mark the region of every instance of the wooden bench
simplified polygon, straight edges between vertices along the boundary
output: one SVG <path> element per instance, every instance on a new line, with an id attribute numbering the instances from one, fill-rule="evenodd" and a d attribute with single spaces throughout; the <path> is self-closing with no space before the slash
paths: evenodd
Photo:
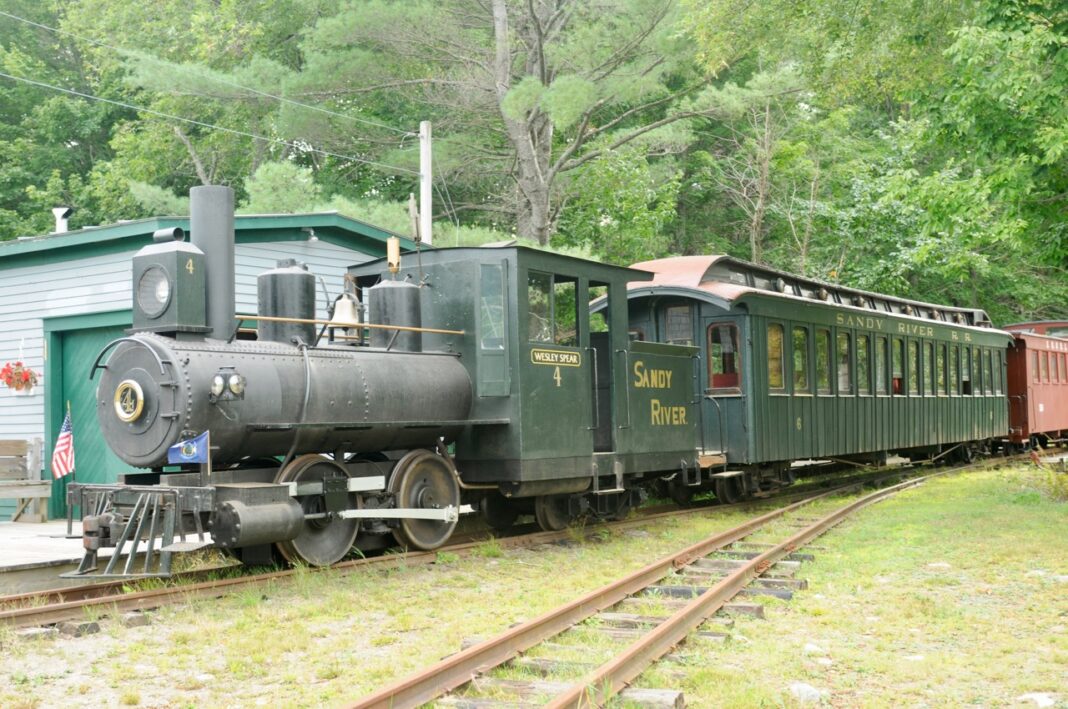
<path id="1" fill-rule="evenodd" d="M 52 485 L 51 480 L 41 480 L 42 463 L 42 441 L 39 437 L 29 440 L 0 440 L 0 499 L 15 499 L 17 505 L 10 521 L 19 521 L 46 522 L 48 501 L 51 495 Z"/>

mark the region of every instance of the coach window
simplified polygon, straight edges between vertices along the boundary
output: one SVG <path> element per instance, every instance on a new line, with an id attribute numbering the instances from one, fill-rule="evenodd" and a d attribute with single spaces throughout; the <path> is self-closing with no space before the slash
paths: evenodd
<path id="1" fill-rule="evenodd" d="M 887 394 L 887 337 L 876 337 L 875 361 L 876 393 L 883 395 Z"/>
<path id="2" fill-rule="evenodd" d="M 919 342 L 910 340 L 908 343 L 908 390 L 910 395 L 919 395 L 920 391 L 920 387 L 919 383 L 920 377 L 919 348 Z"/>
<path id="3" fill-rule="evenodd" d="M 981 366 L 982 358 L 980 349 L 976 347 L 971 349 L 972 374 L 971 383 L 973 394 L 978 396 L 982 394 L 982 385 Z"/>
<path id="4" fill-rule="evenodd" d="M 828 395 L 832 393 L 831 386 L 831 372 L 832 366 L 830 340 L 831 342 L 831 334 L 829 330 L 824 328 L 816 328 L 816 357 L 817 393 Z"/>
<path id="5" fill-rule="evenodd" d="M 936 385 L 934 363 L 934 343 L 927 342 L 925 344 L 923 362 L 923 382 L 924 394 L 928 396 L 932 396 L 936 394 Z"/>
<path id="6" fill-rule="evenodd" d="M 709 386 L 713 389 L 732 389 L 737 390 L 740 386 L 740 364 L 738 354 L 738 328 L 732 324 L 713 324 L 707 328 L 708 348 Z"/>
<path id="7" fill-rule="evenodd" d="M 669 307 L 664 310 L 666 342 L 670 344 L 683 345 L 693 345 L 693 326 L 691 305 Z"/>
<path id="8" fill-rule="evenodd" d="M 936 368 L 937 376 L 937 390 L 940 395 L 947 395 L 946 356 L 946 345 L 940 343 L 937 350 Z"/>
<path id="9" fill-rule="evenodd" d="M 892 343 L 892 393 L 895 395 L 904 395 L 903 385 L 904 381 L 904 341 L 900 338 L 893 338 Z"/>
<path id="10" fill-rule="evenodd" d="M 767 351 L 768 385 L 770 390 L 781 391 L 785 390 L 784 377 L 784 330 L 782 324 L 772 323 L 767 326 Z"/>
<path id="11" fill-rule="evenodd" d="M 1068 366 L 1066 366 L 1066 360 L 1068 360 L 1068 356 L 1062 353 L 1059 357 L 1059 363 L 1060 379 L 1062 383 L 1066 383 L 1067 379 L 1066 378 L 1066 369 L 1068 369 Z"/>
<path id="12" fill-rule="evenodd" d="M 1004 372 L 1002 358 L 1002 353 L 1000 350 L 995 352 L 994 364 L 995 368 L 994 386 L 995 394 L 1000 395 L 1003 393 L 1002 378 L 1003 380 Z"/>
<path id="13" fill-rule="evenodd" d="M 1031 365 L 1033 382 L 1038 384 L 1039 380 L 1039 355 L 1037 351 L 1032 351 L 1031 356 L 1032 361 Z"/>
<path id="14" fill-rule="evenodd" d="M 846 332 L 837 332 L 837 385 L 839 394 L 852 394 L 852 383 L 850 361 L 850 334 Z"/>
<path id="15" fill-rule="evenodd" d="M 949 378 L 950 392 L 954 395 L 958 395 L 960 390 L 959 385 L 958 373 L 959 365 L 959 345 L 952 345 L 949 358 Z"/>
<path id="16" fill-rule="evenodd" d="M 862 395 L 871 395 L 870 369 L 870 358 L 869 347 L 870 337 L 867 335 L 857 335 L 857 383 L 858 393 Z"/>
<path id="17" fill-rule="evenodd" d="M 1041 352 L 1039 361 L 1040 365 L 1040 378 L 1043 383 L 1049 383 L 1048 358 L 1048 352 Z"/>
<path id="18" fill-rule="evenodd" d="M 971 372 L 971 367 L 972 353 L 970 347 L 964 346 L 961 351 L 962 352 L 961 371 L 961 392 L 963 396 L 972 395 Z"/>
<path id="19" fill-rule="evenodd" d="M 808 365 L 809 357 L 809 333 L 806 327 L 794 326 L 792 333 L 793 390 L 794 394 L 811 394 L 811 389 L 809 379 L 809 369 Z"/>
<path id="20" fill-rule="evenodd" d="M 992 354 L 991 350 L 986 350 L 984 358 L 984 393 L 988 395 L 993 394 Z"/>

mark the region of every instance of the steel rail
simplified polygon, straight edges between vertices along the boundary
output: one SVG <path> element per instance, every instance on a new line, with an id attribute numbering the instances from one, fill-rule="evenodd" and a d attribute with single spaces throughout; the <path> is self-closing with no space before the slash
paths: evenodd
<path id="1" fill-rule="evenodd" d="M 808 497 L 785 507 L 771 511 L 730 530 L 716 534 L 595 591 L 452 655 L 431 666 L 392 683 L 347 706 L 352 709 L 417 707 L 471 681 L 475 676 L 504 663 L 528 649 L 658 581 L 669 572 L 742 539 L 766 524 L 810 503 L 865 484 L 873 478 L 899 476 L 903 471 L 880 471 L 881 475 L 856 476 L 862 479 Z M 612 683 L 612 693 L 618 692 L 626 681 L 633 679 L 651 662 L 666 652 L 740 591 L 750 581 L 764 572 L 776 561 L 836 524 L 850 514 L 883 498 L 936 477 L 956 472 L 998 466 L 1013 459 L 1007 457 L 956 466 L 886 488 L 853 502 L 749 561 L 741 569 L 712 587 L 680 612 L 687 619 L 659 625 L 652 636 L 667 648 L 647 652 L 639 647 L 644 641 L 637 641 L 632 649 L 636 657 L 646 660 L 615 660 L 610 668 L 602 668 L 573 687 L 579 698 L 570 704 L 565 698 L 558 706 L 588 706 L 591 689 L 598 687 L 617 670 L 627 680 Z M 714 607 L 692 626 L 688 619 L 706 605 Z M 725 599 L 717 604 L 716 597 L 726 593 Z"/>
<path id="2" fill-rule="evenodd" d="M 157 608 L 172 603 L 206 597 L 218 597 L 237 589 L 275 580 L 284 580 L 298 573 L 297 568 L 276 571 L 129 593 L 123 591 L 135 579 L 124 579 L 0 597 L 0 625 L 15 628 L 34 627 L 84 619 L 86 608 L 93 607 L 105 611 L 124 612 Z M 628 519 L 591 525 L 585 531 L 588 536 L 602 529 L 627 529 L 659 519 L 719 511 L 752 509 L 770 503 L 800 498 L 799 502 L 767 514 L 779 515 L 799 505 L 882 478 L 908 474 L 905 469 L 879 471 L 837 480 L 825 480 L 810 484 L 817 489 L 836 482 L 840 484 L 823 492 L 793 489 L 778 495 L 727 505 L 711 505 L 642 514 Z M 367 567 L 389 567 L 402 565 L 434 563 L 441 552 L 465 555 L 484 545 L 486 538 L 446 546 L 430 552 L 409 552 L 343 561 L 330 567 L 301 569 L 307 573 L 334 572 L 352 573 Z M 556 532 L 541 531 L 517 536 L 493 538 L 496 543 L 505 548 L 519 548 L 565 540 L 573 536 L 573 529 Z M 1025 455 L 993 459 L 963 467 L 985 467 L 1030 457 Z M 235 567 L 222 567 L 186 572 L 193 577 Z M 43 599 L 58 599 L 43 605 L 35 605 Z"/>
<path id="3" fill-rule="evenodd" d="M 485 669 L 502 664 L 523 651 L 562 632 L 575 624 L 653 584 L 669 573 L 751 534 L 768 523 L 813 502 L 840 492 L 842 488 L 836 488 L 764 514 L 729 530 L 715 534 L 680 551 L 663 558 L 606 586 L 588 593 L 566 604 L 507 630 L 502 634 L 474 645 L 408 677 L 403 678 L 347 706 L 353 709 L 416 707 L 466 683 Z"/>
<path id="4" fill-rule="evenodd" d="M 837 510 L 739 567 L 610 660 L 588 674 L 544 706 L 551 708 L 601 706 L 658 659 L 665 654 L 719 610 L 746 586 L 775 563 L 836 525 L 855 512 L 882 499 L 949 471 L 945 471 L 904 482 L 872 493 Z"/>
<path id="5" fill-rule="evenodd" d="M 752 499 L 730 505 L 714 504 L 699 504 L 684 509 L 673 505 L 661 505 L 636 511 L 636 515 L 624 520 L 597 522 L 586 527 L 588 533 L 603 529 L 625 529 L 661 519 L 718 511 L 733 511 L 757 508 L 780 501 L 802 499 L 834 484 L 836 489 L 885 477 L 889 474 L 903 474 L 883 471 L 831 480 L 823 480 L 795 486 L 764 498 Z M 128 579 L 111 580 L 0 596 L 0 609 L 13 609 L 25 606 L 44 608 L 60 603 L 89 599 L 114 598 L 128 593 L 125 589 L 139 580 L 135 577 Z M 383 563 L 395 563 L 396 558 L 404 558 L 407 562 L 426 563 L 434 561 L 440 552 L 464 553 L 487 541 L 486 536 L 458 542 L 430 552 L 407 552 L 405 556 L 391 555 L 344 561 L 329 568 L 342 570 Z M 530 546 L 567 539 L 572 534 L 566 531 L 556 532 L 536 532 L 493 538 L 500 545 L 506 547 Z M 172 583 L 198 579 L 217 573 L 240 569 L 239 564 L 176 573 L 168 580 Z M 0 624 L 12 618 L 0 610 Z M 19 627 L 31 624 L 28 617 Z M 286 569 L 283 574 L 293 573 Z"/>

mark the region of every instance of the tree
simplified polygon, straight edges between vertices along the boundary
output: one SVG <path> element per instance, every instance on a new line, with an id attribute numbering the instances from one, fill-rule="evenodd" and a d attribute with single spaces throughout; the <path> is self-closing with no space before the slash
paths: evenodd
<path id="1" fill-rule="evenodd" d="M 651 168 L 644 155 L 637 150 L 608 151 L 578 169 L 576 179 L 584 185 L 582 191 L 572 198 L 561 220 L 559 233 L 553 240 L 554 244 L 572 247 L 587 248 L 596 256 L 610 263 L 625 264 L 657 258 L 666 253 L 680 184 L 680 174 L 657 175 Z"/>
<path id="2" fill-rule="evenodd" d="M 434 118 L 438 146 L 445 144 L 445 155 L 437 161 L 458 185 L 460 210 L 506 214 L 515 220 L 518 234 L 545 244 L 553 232 L 567 194 L 581 187 L 567 184 L 566 176 L 590 161 L 625 145 L 639 145 L 645 156 L 677 152 L 686 142 L 685 131 L 668 130 L 675 121 L 698 114 L 696 109 L 681 111 L 677 103 L 707 81 L 695 70 L 674 31 L 674 0 L 602 0 L 592 3 L 575 0 L 489 0 L 402 3 L 349 3 L 335 16 L 320 23 L 304 44 L 308 61 L 301 75 L 299 93 L 329 98 L 337 108 L 359 101 L 379 113 L 394 96 L 393 123 L 412 125 L 420 118 Z M 369 144 L 348 140 L 322 121 L 318 138 L 347 151 Z M 387 159 L 415 164 L 412 147 L 382 148 Z"/>

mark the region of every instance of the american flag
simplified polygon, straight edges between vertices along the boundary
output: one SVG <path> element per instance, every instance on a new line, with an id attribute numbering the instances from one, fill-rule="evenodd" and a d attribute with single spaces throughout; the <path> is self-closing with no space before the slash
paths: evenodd
<path id="1" fill-rule="evenodd" d="M 70 411 L 68 410 L 64 420 L 54 448 L 51 465 L 54 478 L 60 479 L 74 472 L 75 465 L 74 454 L 74 444 Z"/>

